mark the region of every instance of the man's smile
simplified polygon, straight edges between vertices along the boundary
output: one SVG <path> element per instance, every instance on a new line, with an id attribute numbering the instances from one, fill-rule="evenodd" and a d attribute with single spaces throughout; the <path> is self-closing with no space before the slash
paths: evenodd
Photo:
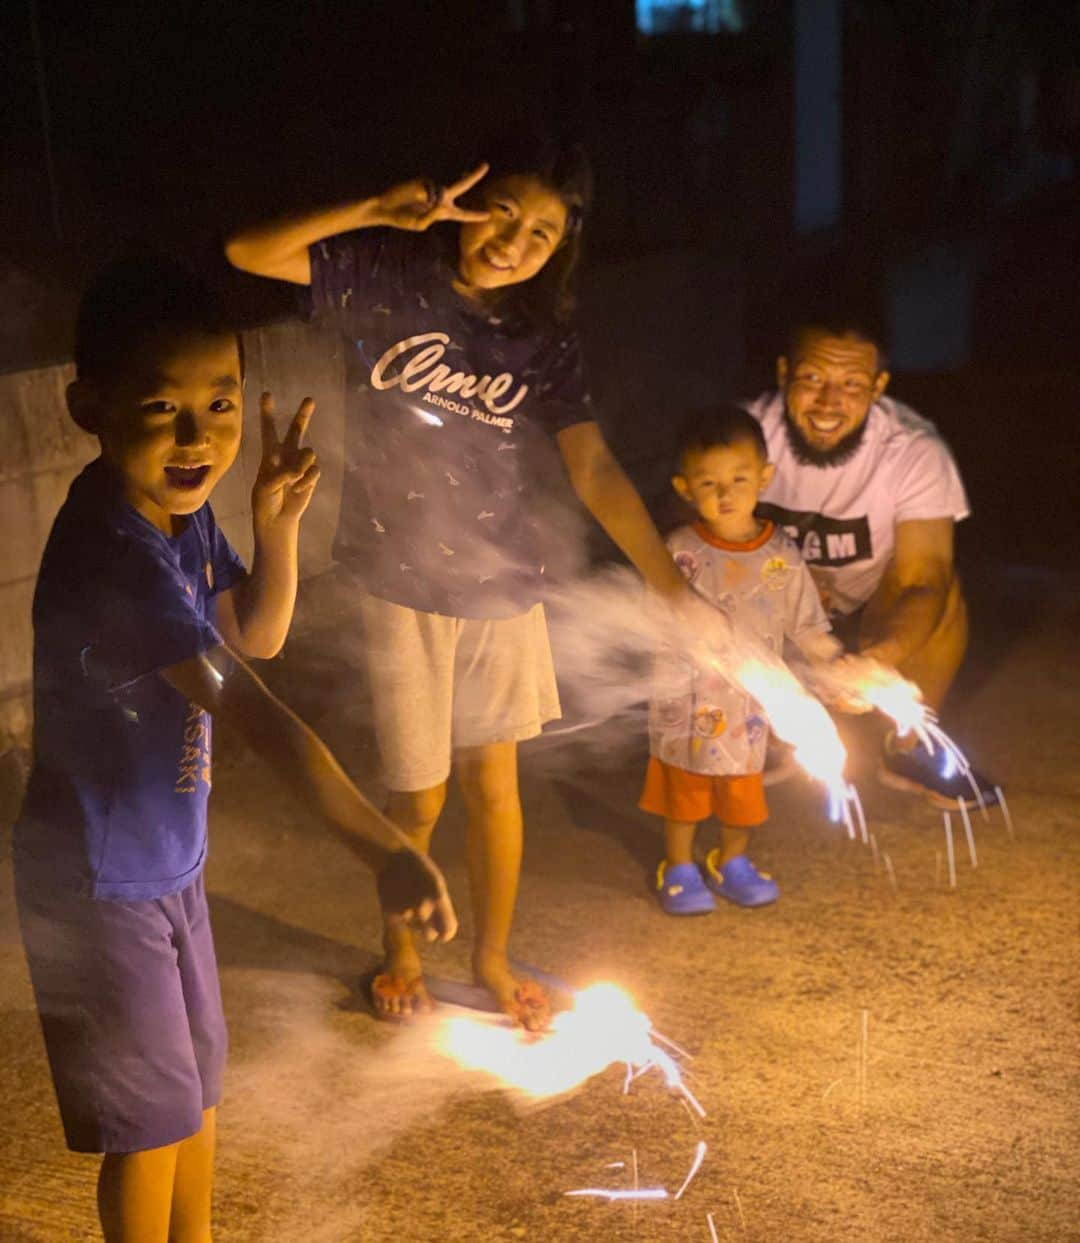
<path id="1" fill-rule="evenodd" d="M 810 424 L 818 432 L 827 435 L 840 429 L 844 422 L 843 415 L 819 414 L 814 413 L 807 416 Z"/>

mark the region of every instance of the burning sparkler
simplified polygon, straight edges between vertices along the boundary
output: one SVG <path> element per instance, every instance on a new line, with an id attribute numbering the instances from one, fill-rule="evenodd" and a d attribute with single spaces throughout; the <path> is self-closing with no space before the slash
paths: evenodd
<path id="1" fill-rule="evenodd" d="M 704 1119 L 707 1113 L 685 1083 L 675 1055 L 689 1057 L 671 1041 L 660 1035 L 621 989 L 610 983 L 598 983 L 575 994 L 573 1007 L 556 1015 L 547 1031 L 537 1036 L 509 1026 L 500 1019 L 461 1014 L 445 1019 L 437 1040 L 438 1048 L 462 1067 L 491 1075 L 502 1084 L 536 1100 L 564 1095 L 615 1063 L 626 1063 L 623 1092 L 650 1070 L 658 1070 L 667 1086 L 686 1106 L 693 1119 Z M 631 1188 L 584 1187 L 565 1192 L 566 1196 L 604 1199 L 610 1202 L 679 1199 L 696 1176 L 708 1152 L 705 1140 L 698 1141 L 689 1171 L 675 1194 L 662 1187 L 637 1186 L 635 1153 L 635 1186 Z M 624 1163 L 611 1163 L 608 1168 L 624 1167 Z"/>
<path id="2" fill-rule="evenodd" d="M 563 1193 L 569 1197 L 592 1197 L 603 1198 L 611 1202 L 623 1200 L 637 1201 L 652 1200 L 665 1200 L 669 1198 L 669 1193 L 664 1187 L 652 1188 L 623 1189 L 589 1188 L 575 1189 Z"/>
<path id="3" fill-rule="evenodd" d="M 941 727 L 933 710 L 924 703 L 920 689 L 891 667 L 866 657 L 849 655 L 813 670 L 811 680 L 825 699 L 843 699 L 878 711 L 891 720 L 898 737 L 914 735 L 930 755 L 941 754 L 941 775 L 947 779 L 960 773 L 967 781 L 985 821 L 989 819 L 985 798 L 964 752 Z"/>
<path id="4" fill-rule="evenodd" d="M 846 752 L 833 720 L 821 702 L 807 691 L 787 666 L 777 659 L 764 659 L 757 656 L 739 661 L 732 675 L 762 706 L 775 733 L 794 747 L 794 759 L 809 775 L 822 783 L 828 792 L 829 818 L 837 822 L 843 821 L 851 839 L 855 839 L 857 823 L 862 841 L 867 842 L 866 824 L 857 790 L 844 779 Z M 720 668 L 719 663 L 714 659 L 714 667 Z"/>
<path id="5" fill-rule="evenodd" d="M 676 1059 L 659 1044 L 649 1019 L 635 1008 L 630 998 L 614 984 L 598 983 L 575 994 L 573 1007 L 554 1016 L 547 1032 L 538 1037 L 498 1022 L 494 1023 L 470 1015 L 448 1018 L 438 1040 L 443 1051 L 462 1066 L 492 1074 L 504 1084 L 538 1100 L 567 1093 L 615 1063 L 626 1063 L 631 1081 L 649 1069 L 659 1069 L 668 1087 L 683 1097 L 699 1118 L 706 1113 L 682 1079 Z"/>
<path id="6" fill-rule="evenodd" d="M 781 663 L 767 664 L 761 660 L 753 658 L 741 661 L 732 673 L 734 677 L 763 707 L 775 732 L 793 745 L 795 759 L 805 771 L 831 789 L 842 788 L 846 753 L 835 726 L 823 705 L 806 691 L 791 671 Z"/>

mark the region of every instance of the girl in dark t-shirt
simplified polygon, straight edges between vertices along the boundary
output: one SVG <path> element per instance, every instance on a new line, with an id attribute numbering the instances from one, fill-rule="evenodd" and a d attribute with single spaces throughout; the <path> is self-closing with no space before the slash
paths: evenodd
<path id="1" fill-rule="evenodd" d="M 426 851 L 454 766 L 469 815 L 467 852 L 475 918 L 474 975 L 509 1013 L 531 1029 L 546 1022 L 546 999 L 510 971 L 507 949 L 519 874 L 522 837 L 516 747 L 560 714 L 540 595 L 542 564 L 532 501 L 537 435 L 553 436 L 577 494 L 654 589 L 692 614 L 697 606 L 632 486 L 613 458 L 591 413 L 578 340 L 571 323 L 572 283 L 588 196 L 586 171 L 579 153 L 551 150 L 477 169 L 445 189 L 423 179 L 397 185 L 379 196 L 249 230 L 229 241 L 227 255 L 241 269 L 311 287 L 314 308 L 339 328 L 346 355 L 347 441 L 342 513 L 335 552 L 359 577 L 377 736 L 390 790 L 389 814 Z M 398 1018 L 429 1005 L 416 946 L 406 929 L 387 923 L 385 967 L 373 983 L 373 1001 L 380 1014 Z M 427 230 L 438 222 L 457 226 L 449 245 Z"/>

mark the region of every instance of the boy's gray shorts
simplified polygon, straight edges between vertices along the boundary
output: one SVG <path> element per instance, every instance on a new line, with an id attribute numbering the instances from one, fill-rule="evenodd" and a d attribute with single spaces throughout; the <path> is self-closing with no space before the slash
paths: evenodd
<path id="1" fill-rule="evenodd" d="M 449 777 L 453 749 L 503 742 L 519 742 L 538 735 L 543 725 L 561 714 L 543 606 L 538 604 L 519 616 L 500 619 L 461 619 L 418 611 L 367 595 L 360 606 L 378 742 L 385 780 L 392 791 L 415 791 L 437 786 Z"/>

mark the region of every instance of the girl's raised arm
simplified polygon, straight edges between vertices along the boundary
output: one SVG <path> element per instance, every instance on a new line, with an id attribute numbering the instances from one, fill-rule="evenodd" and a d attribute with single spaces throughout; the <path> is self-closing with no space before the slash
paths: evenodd
<path id="1" fill-rule="evenodd" d="M 328 237 L 358 229 L 381 226 L 421 232 L 441 220 L 465 223 L 487 220 L 488 212 L 463 209 L 455 201 L 486 176 L 489 167 L 484 163 L 449 186 L 441 187 L 429 179 L 420 178 L 396 185 L 378 196 L 273 221 L 242 230 L 226 241 L 225 252 L 229 262 L 240 270 L 301 285 L 311 285 L 311 270 L 308 249 L 312 245 Z"/>

